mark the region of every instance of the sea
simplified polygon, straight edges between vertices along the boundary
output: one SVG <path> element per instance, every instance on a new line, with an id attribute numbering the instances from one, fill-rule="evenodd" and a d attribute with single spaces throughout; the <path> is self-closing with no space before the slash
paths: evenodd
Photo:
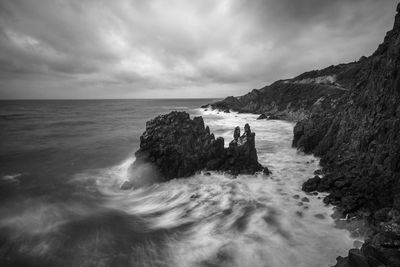
<path id="1" fill-rule="evenodd" d="M 301 191 L 301 186 L 319 167 L 319 159 L 291 148 L 294 123 L 280 120 L 257 120 L 257 114 L 224 113 L 199 107 L 216 99 L 143 99 L 139 100 L 52 100 L 0 101 L 0 266 L 105 266 L 242 267 L 282 267 L 289 266 L 308 267 L 333 266 L 338 255 L 344 256 L 357 240 L 346 230 L 337 228 L 332 215 L 334 207 L 323 204 L 323 194 L 313 195 Z M 224 137 L 226 146 L 233 137 L 233 128 L 249 123 L 256 136 L 256 146 L 260 163 L 269 168 L 273 174 L 240 175 L 235 177 L 222 173 L 198 173 L 193 176 L 121 191 L 120 187 L 127 179 L 129 166 L 136 160 L 134 154 L 140 144 L 140 136 L 144 131 L 147 120 L 174 110 L 186 111 L 192 116 L 202 116 L 216 137 Z"/>

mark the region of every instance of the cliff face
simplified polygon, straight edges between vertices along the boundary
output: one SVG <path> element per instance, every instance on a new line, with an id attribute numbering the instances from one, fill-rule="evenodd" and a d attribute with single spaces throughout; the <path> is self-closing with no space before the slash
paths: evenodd
<path id="1" fill-rule="evenodd" d="M 318 113 L 336 106 L 339 98 L 353 87 L 354 81 L 353 75 L 359 70 L 360 62 L 331 66 L 322 70 L 316 70 L 304 73 L 294 78 L 285 80 L 281 80 L 260 89 L 254 89 L 249 93 L 245 95 L 237 97 L 230 96 L 221 101 L 204 106 L 209 108 L 216 109 L 227 112 L 230 110 L 247 113 L 264 114 L 283 119 L 296 121 L 307 118 L 313 113 Z"/>
<path id="2" fill-rule="evenodd" d="M 363 247 L 361 251 L 351 251 L 349 257 L 339 262 L 339 266 L 377 266 L 381 264 L 387 266 L 400 266 L 400 13 L 399 3 L 393 29 L 388 32 L 383 42 L 371 56 L 351 65 L 351 71 L 347 70 L 344 74 L 347 78 L 343 82 L 349 90 L 338 101 L 336 105 L 317 113 L 312 113 L 310 118 L 298 122 L 294 130 L 294 136 L 293 145 L 309 153 L 313 153 L 320 156 L 325 175 L 322 179 L 314 178 L 305 184 L 308 191 L 316 190 L 330 192 L 330 195 L 323 201 L 340 206 L 346 214 L 363 211 L 376 227 L 377 234 L 372 237 Z M 356 261 L 362 261 L 364 265 L 355 265 Z"/>
<path id="3" fill-rule="evenodd" d="M 327 175 L 323 180 L 325 189 L 332 191 L 329 201 L 343 206 L 347 213 L 363 207 L 373 210 L 392 205 L 394 199 L 400 192 L 400 79 L 400 15 L 397 14 L 394 29 L 387 33 L 384 41 L 373 55 L 359 62 L 352 81 L 349 85 L 349 91 L 339 99 L 337 105 L 320 113 L 313 113 L 310 118 L 299 122 L 295 127 L 293 145 L 309 153 L 312 152 L 321 157 L 321 163 L 325 168 Z"/>
<path id="4" fill-rule="evenodd" d="M 346 89 L 337 87 L 332 84 L 327 84 L 317 83 L 313 80 L 286 80 L 276 82 L 259 90 L 255 89 L 243 96 L 237 97 L 229 97 L 221 101 L 208 105 L 214 109 L 218 109 L 227 112 L 230 110 L 247 113 L 266 114 L 289 120 L 296 120 L 303 119 L 309 116 L 312 111 L 316 111 L 335 105 L 336 99 L 344 93 Z"/>

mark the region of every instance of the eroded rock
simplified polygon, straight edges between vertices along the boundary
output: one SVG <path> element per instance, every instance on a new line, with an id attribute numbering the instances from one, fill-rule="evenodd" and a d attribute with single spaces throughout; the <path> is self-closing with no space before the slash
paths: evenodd
<path id="1" fill-rule="evenodd" d="M 319 176 L 315 176 L 315 177 L 308 180 L 303 184 L 302 189 L 303 191 L 307 192 L 311 192 L 316 191 L 320 183 L 321 179 Z"/>
<path id="2" fill-rule="evenodd" d="M 243 135 L 240 135 L 240 128 L 236 127 L 234 131 L 234 138 L 230 143 L 228 148 L 224 148 L 224 139 L 221 137 L 215 138 L 210 131 L 209 126 L 205 127 L 202 117 L 195 117 L 191 119 L 188 113 L 175 111 L 168 114 L 159 116 L 151 120 L 146 123 L 146 130 L 140 138 L 140 148 L 135 154 L 136 160 L 130 169 L 131 176 L 130 183 L 134 185 L 136 180 L 149 178 L 143 178 L 142 170 L 138 175 L 138 170 L 145 164 L 152 167 L 151 177 L 159 181 L 165 181 L 170 179 L 190 176 L 201 170 L 210 170 L 227 172 L 234 175 L 243 174 L 252 174 L 262 171 L 267 174 L 269 173 L 268 169 L 259 163 L 255 146 L 255 133 L 252 132 L 248 124 L 245 125 Z"/>

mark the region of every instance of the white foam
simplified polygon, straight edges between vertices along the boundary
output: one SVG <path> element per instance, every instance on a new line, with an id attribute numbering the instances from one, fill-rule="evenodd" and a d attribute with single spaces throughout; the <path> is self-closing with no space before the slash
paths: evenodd
<path id="1" fill-rule="evenodd" d="M 12 174 L 3 176 L 2 179 L 3 180 L 7 182 L 14 183 L 19 183 L 19 182 L 18 178 L 23 175 L 20 173 L 16 173 L 18 174 Z"/>
<path id="2" fill-rule="evenodd" d="M 177 179 L 130 191 L 119 190 L 119 185 L 126 179 L 128 168 L 135 158 L 131 158 L 116 167 L 101 171 L 93 176 L 99 189 L 110 196 L 110 201 L 105 204 L 108 208 L 119 209 L 139 217 L 145 221 L 149 229 L 174 229 L 182 226 L 183 231 L 178 239 L 171 237 L 167 244 L 172 262 L 171 266 L 196 266 L 200 265 L 235 266 L 296 266 L 313 267 L 334 264 L 337 256 L 346 254 L 348 249 L 353 246 L 353 241 L 348 232 L 334 227 L 334 220 L 329 216 L 333 212 L 332 207 L 325 206 L 320 198 L 324 195 L 314 196 L 308 195 L 301 191 L 301 185 L 307 179 L 313 176 L 313 172 L 318 166 L 318 159 L 310 155 L 304 155 L 291 147 L 293 123 L 274 120 L 256 120 L 257 115 L 249 114 L 225 113 L 209 110 L 199 109 L 192 111 L 193 115 L 201 115 L 216 137 L 221 136 L 225 138 L 225 146 L 232 139 L 234 126 L 240 126 L 242 130 L 245 123 L 249 123 L 256 136 L 256 146 L 258 150 L 259 161 L 273 172 L 270 176 L 259 174 L 254 176 L 242 175 L 234 179 L 227 175 L 211 172 L 211 175 L 199 174 L 186 179 Z M 308 200 L 301 201 L 306 196 Z"/>
<path id="3" fill-rule="evenodd" d="M 128 170 L 131 165 L 135 160 L 135 156 L 131 156 L 119 164 L 115 166 L 110 168 L 98 169 L 87 172 L 77 174 L 74 179 L 70 180 L 73 182 L 88 182 L 86 185 L 89 190 L 99 190 L 104 193 L 108 195 L 117 195 L 121 193 L 120 187 L 124 182 L 128 180 Z"/>

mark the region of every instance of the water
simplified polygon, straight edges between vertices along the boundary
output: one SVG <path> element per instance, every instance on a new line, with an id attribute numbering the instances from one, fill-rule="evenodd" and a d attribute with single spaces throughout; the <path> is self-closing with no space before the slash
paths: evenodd
<path id="1" fill-rule="evenodd" d="M 213 100 L 116 100 L 94 101 L 1 101 L 0 109 L 0 266 L 270 266 L 330 266 L 338 255 L 345 255 L 354 242 L 347 231 L 335 228 L 331 217 L 332 207 L 324 206 L 319 196 L 307 195 L 300 190 L 302 184 L 318 166 L 318 159 L 299 153 L 291 147 L 293 123 L 281 121 L 257 121 L 255 115 L 207 111 L 197 108 Z M 194 115 L 202 115 L 216 136 L 223 136 L 227 144 L 232 138 L 234 126 L 249 123 L 256 134 L 256 144 L 260 162 L 272 171 L 273 175 L 242 175 L 235 179 L 224 174 L 212 173 L 210 177 L 201 173 L 186 179 L 179 179 L 134 190 L 123 191 L 118 188 L 126 179 L 129 166 L 134 160 L 134 152 L 139 148 L 139 136 L 144 130 L 146 121 L 156 115 L 166 113 L 171 110 L 185 110 Z"/>

